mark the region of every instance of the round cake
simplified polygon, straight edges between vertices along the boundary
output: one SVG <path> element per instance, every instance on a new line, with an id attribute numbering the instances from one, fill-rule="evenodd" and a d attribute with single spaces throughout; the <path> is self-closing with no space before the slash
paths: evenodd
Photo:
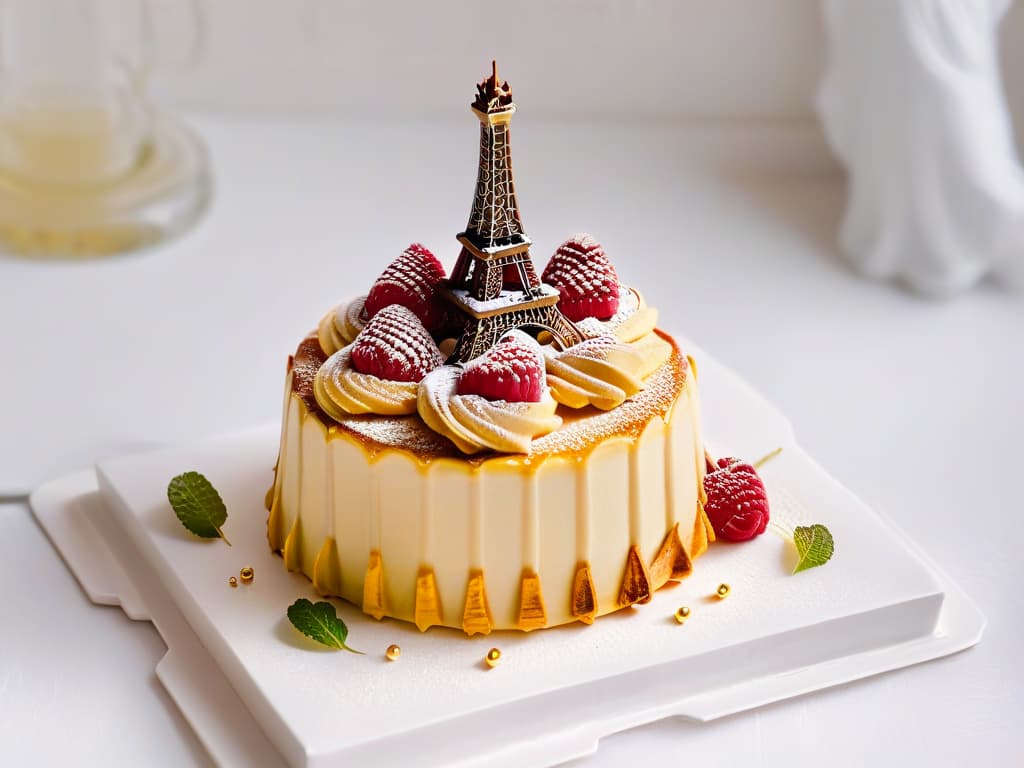
<path id="1" fill-rule="evenodd" d="M 534 269 L 512 182 L 508 127 L 515 109 L 510 90 L 495 72 L 480 84 L 472 108 L 480 122 L 480 162 L 474 202 L 457 261 L 450 274 L 424 246 L 412 245 L 387 267 L 367 294 L 333 308 L 288 360 L 280 453 L 269 501 L 268 540 L 290 569 L 306 574 L 320 593 L 349 600 L 370 615 L 412 621 L 422 630 L 435 625 L 459 628 L 472 635 L 498 629 L 530 630 L 593 618 L 647 600 L 664 583 L 686 576 L 714 534 L 703 511 L 704 446 L 701 438 L 695 366 L 669 335 L 655 328 L 657 315 L 637 291 L 622 285 L 604 249 L 589 235 L 575 235 L 557 248 L 540 277 Z"/>

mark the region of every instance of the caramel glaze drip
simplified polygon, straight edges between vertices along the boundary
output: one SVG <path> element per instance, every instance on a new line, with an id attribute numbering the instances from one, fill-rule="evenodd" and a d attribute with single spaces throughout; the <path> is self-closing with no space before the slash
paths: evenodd
<path id="1" fill-rule="evenodd" d="M 647 383 L 659 378 L 658 386 L 650 386 L 610 412 L 603 412 L 591 407 L 575 410 L 560 406 L 558 412 L 566 422 L 560 430 L 536 441 L 533 454 L 518 457 L 526 463 L 534 463 L 548 456 L 574 457 L 584 455 L 615 434 L 635 439 L 655 416 L 666 418 L 685 385 L 690 367 L 671 336 L 660 331 L 654 331 L 672 346 L 672 353 L 666 366 L 652 374 Z M 439 458 L 454 458 L 462 461 L 481 462 L 494 455 L 488 454 L 466 458 L 449 440 L 426 427 L 417 415 L 401 416 L 353 415 L 338 423 L 324 413 L 317 404 L 313 389 L 313 382 L 317 371 L 326 359 L 315 334 L 311 334 L 300 343 L 293 358 L 289 362 L 293 371 L 293 392 L 302 399 L 310 413 L 317 417 L 328 430 L 344 431 L 360 442 L 371 456 L 385 450 L 402 450 L 412 454 L 423 464 Z M 596 421 L 613 417 L 610 427 L 587 429 L 572 441 L 559 441 L 559 433 L 572 428 L 573 424 L 589 417 Z M 366 433 L 392 426 L 397 434 L 406 434 L 410 439 L 385 442 L 375 439 Z M 544 449 L 554 441 L 556 448 Z"/>

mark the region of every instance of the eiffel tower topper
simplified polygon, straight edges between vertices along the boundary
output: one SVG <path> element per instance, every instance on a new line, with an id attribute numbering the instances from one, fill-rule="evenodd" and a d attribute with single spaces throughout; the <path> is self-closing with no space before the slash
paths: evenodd
<path id="1" fill-rule="evenodd" d="M 516 198 L 511 161 L 509 126 L 516 109 L 508 82 L 499 80 L 496 63 L 492 61 L 492 74 L 477 85 L 477 96 L 470 106 L 480 122 L 479 166 L 473 202 L 466 230 L 456 236 L 462 248 L 452 274 L 441 288 L 441 294 L 456 308 L 464 327 L 448 363 L 466 362 L 489 350 L 505 332 L 520 328 L 533 335 L 548 334 L 559 349 L 581 342 L 586 336 L 558 310 L 559 290 L 540 281 L 529 253 L 531 242 L 524 229 Z"/>

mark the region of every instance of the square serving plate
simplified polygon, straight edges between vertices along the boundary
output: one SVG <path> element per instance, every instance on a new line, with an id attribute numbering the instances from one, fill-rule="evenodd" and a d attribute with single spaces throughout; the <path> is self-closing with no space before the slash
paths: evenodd
<path id="1" fill-rule="evenodd" d="M 827 474 L 799 448 L 785 419 L 733 373 L 699 351 L 705 436 L 710 446 L 733 455 L 755 456 L 781 445 L 784 452 L 762 470 L 772 506 L 773 526 L 764 536 L 743 545 L 715 544 L 683 583 L 660 590 L 650 603 L 598 619 L 591 627 L 580 624 L 529 633 L 496 632 L 485 638 L 435 626 L 424 633 L 396 620 L 377 621 L 340 600 L 333 601 L 350 629 L 349 643 L 366 655 L 325 651 L 293 630 L 285 615 L 288 605 L 301 596 L 317 599 L 306 577 L 288 572 L 267 545 L 264 494 L 270 485 L 278 442 L 277 424 L 192 445 L 117 459 L 42 487 L 31 497 L 33 511 L 93 601 L 120 605 L 131 618 L 152 620 L 169 647 L 156 672 L 216 761 L 226 764 L 329 766 L 342 764 L 500 766 L 552 765 L 593 751 L 602 736 L 669 716 L 706 720 L 960 651 L 979 641 L 985 619 L 967 597 L 892 526 Z M 200 470 L 218 487 L 230 511 L 225 531 L 233 544 L 195 539 L 182 528 L 165 500 L 168 479 L 188 469 Z M 783 531 L 814 522 L 825 523 L 834 535 L 837 551 L 827 566 L 792 575 L 796 550 Z M 227 579 L 248 564 L 256 570 L 253 583 L 231 588 Z M 492 670 L 482 663 L 490 647 L 500 647 L 503 660 Z M 399 662 L 386 662 L 383 651 L 394 642 L 403 648 Z M 672 615 L 681 604 L 692 608 L 686 624 L 678 625 Z M 713 597 L 721 582 L 732 585 L 728 599 Z"/>

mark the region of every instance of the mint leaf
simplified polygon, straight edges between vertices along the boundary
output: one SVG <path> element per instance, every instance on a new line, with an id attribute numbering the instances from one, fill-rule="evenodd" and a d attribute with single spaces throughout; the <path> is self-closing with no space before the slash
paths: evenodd
<path id="1" fill-rule="evenodd" d="M 199 472 L 189 471 L 175 477 L 168 483 L 167 496 L 172 508 L 180 521 L 191 533 L 202 538 L 221 538 L 230 546 L 230 542 L 221 529 L 227 519 L 227 509 L 219 493 L 210 482 Z"/>
<path id="2" fill-rule="evenodd" d="M 287 615 L 293 626 L 305 635 L 326 646 L 336 649 L 342 649 L 359 654 L 363 653 L 346 645 L 348 629 L 345 623 L 337 617 L 334 605 L 329 602 L 321 601 L 314 604 L 308 599 L 300 598 L 288 608 Z"/>
<path id="3" fill-rule="evenodd" d="M 799 526 L 794 529 L 793 537 L 799 556 L 799 560 L 793 573 L 820 566 L 829 561 L 834 551 L 834 544 L 832 536 L 828 529 L 822 524 L 814 524 L 810 526 Z"/>

